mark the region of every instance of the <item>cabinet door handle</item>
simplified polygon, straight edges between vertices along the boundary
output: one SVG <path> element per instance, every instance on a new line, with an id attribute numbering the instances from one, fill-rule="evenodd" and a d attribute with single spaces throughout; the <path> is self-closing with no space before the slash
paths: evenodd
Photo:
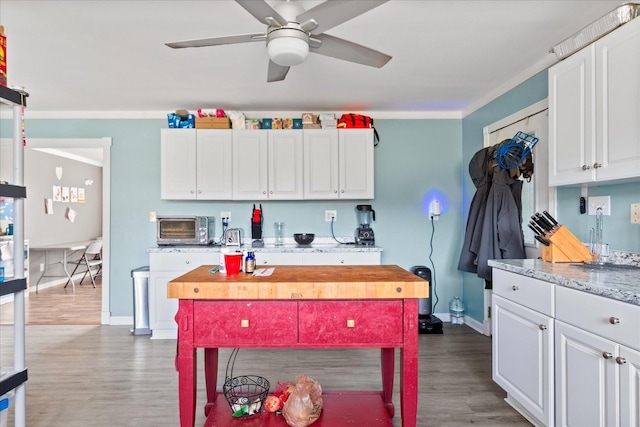
<path id="1" fill-rule="evenodd" d="M 515 291 L 519 290 L 519 286 L 515 285 L 513 285 L 512 288 L 513 291 Z"/>
<path id="2" fill-rule="evenodd" d="M 337 192 L 337 190 L 332 191 L 334 192 L 335 195 Z"/>
<path id="3" fill-rule="evenodd" d="M 615 317 L 613 317 L 613 316 L 609 318 L 609 323 L 611 324 L 615 324 L 613 325 L 620 323 L 620 322 L 619 318 Z"/>
<path id="4" fill-rule="evenodd" d="M 612 353 L 608 352 L 603 352 L 602 354 L 605 359 L 611 359 L 613 357 Z"/>
<path id="5" fill-rule="evenodd" d="M 340 260 L 340 263 L 343 264 L 344 264 L 344 260 Z"/>
<path id="6" fill-rule="evenodd" d="M 263 191 L 263 194 L 266 194 L 266 191 Z"/>
<path id="7" fill-rule="evenodd" d="M 539 327 L 540 330 L 547 330 L 547 326 L 543 324 L 540 324 Z"/>
<path id="8" fill-rule="evenodd" d="M 198 190 L 198 194 L 201 194 L 202 192 L 202 190 Z"/>
<path id="9" fill-rule="evenodd" d="M 193 194 L 196 192 L 193 190 L 191 190 L 190 193 Z"/>
<path id="10" fill-rule="evenodd" d="M 594 166 L 594 170 L 595 169 L 602 167 L 602 164 L 598 163 L 594 163 L 593 168 Z"/>
<path id="11" fill-rule="evenodd" d="M 617 364 L 622 365 L 626 363 L 626 359 L 622 357 L 618 356 L 615 360 Z"/>
<path id="12" fill-rule="evenodd" d="M 341 189 L 341 193 L 344 193 L 346 191 L 342 190 Z"/>
<path id="13" fill-rule="evenodd" d="M 590 166 L 588 165 L 583 165 L 582 168 L 582 170 L 589 170 L 590 168 Z"/>
<path id="14" fill-rule="evenodd" d="M 270 191 L 270 194 L 273 194 L 273 191 Z"/>
<path id="15" fill-rule="evenodd" d="M 190 261 L 188 260 L 184 262 L 187 264 L 190 264 Z"/>

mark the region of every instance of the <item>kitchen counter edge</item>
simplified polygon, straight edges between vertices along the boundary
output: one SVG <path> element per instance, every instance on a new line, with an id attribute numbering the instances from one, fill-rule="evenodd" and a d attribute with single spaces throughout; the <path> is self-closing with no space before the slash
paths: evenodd
<path id="1" fill-rule="evenodd" d="M 227 249 L 231 251 L 251 251 L 257 253 L 342 253 L 347 252 L 351 253 L 376 252 L 383 252 L 382 248 L 378 246 L 366 246 L 337 244 L 333 245 L 323 244 L 314 246 L 285 245 L 281 246 L 269 245 L 262 247 L 252 247 L 249 245 L 245 245 L 237 247 L 207 246 L 161 246 L 148 248 L 147 253 L 218 253 L 223 249 Z"/>
<path id="2" fill-rule="evenodd" d="M 505 259 L 501 260 L 488 260 L 489 266 L 558 285 L 602 296 L 608 298 L 640 306 L 640 270 L 596 271 L 587 271 L 579 266 L 568 263 L 553 263 L 535 259 Z"/>

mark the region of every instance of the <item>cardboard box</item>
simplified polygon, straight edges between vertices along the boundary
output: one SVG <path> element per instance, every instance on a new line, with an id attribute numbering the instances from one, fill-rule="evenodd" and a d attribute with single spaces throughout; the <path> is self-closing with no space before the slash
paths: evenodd
<path id="1" fill-rule="evenodd" d="M 231 123 L 229 118 L 205 117 L 195 117 L 195 127 L 198 129 L 231 129 Z"/>

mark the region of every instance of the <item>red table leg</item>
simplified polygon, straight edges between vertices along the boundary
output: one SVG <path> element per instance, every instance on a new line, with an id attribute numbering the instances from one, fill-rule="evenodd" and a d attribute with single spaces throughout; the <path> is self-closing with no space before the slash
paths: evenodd
<path id="1" fill-rule="evenodd" d="M 217 395 L 217 384 L 218 362 L 218 348 L 204 348 L 204 361 L 205 383 L 207 399 L 207 402 L 205 406 L 205 416 L 208 416 L 215 402 Z"/>
<path id="2" fill-rule="evenodd" d="M 394 348 L 382 348 L 381 353 L 382 381 L 383 386 L 382 397 L 390 416 L 393 417 L 395 413 L 395 409 L 392 402 L 394 375 Z"/>
<path id="3" fill-rule="evenodd" d="M 178 312 L 175 317 L 176 322 L 178 326 L 178 332 L 176 366 L 178 374 L 180 427 L 194 427 L 195 419 L 196 394 L 197 390 L 196 386 L 197 382 L 196 362 L 197 356 L 196 349 L 193 345 L 193 331 L 190 320 L 193 319 L 193 300 L 180 300 Z"/>
<path id="4" fill-rule="evenodd" d="M 401 414 L 403 427 L 416 427 L 417 423 L 418 383 L 418 299 L 404 299 L 404 343 L 401 352 L 400 381 Z"/>

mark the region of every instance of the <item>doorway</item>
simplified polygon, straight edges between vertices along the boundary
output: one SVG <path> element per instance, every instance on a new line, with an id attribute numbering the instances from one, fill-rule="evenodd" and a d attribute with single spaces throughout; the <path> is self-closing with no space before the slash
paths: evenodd
<path id="1" fill-rule="evenodd" d="M 506 139 L 511 139 L 519 131 L 538 137 L 538 142 L 532 150 L 534 165 L 534 171 L 532 179 L 528 182 L 524 180 L 522 195 L 522 209 L 523 225 L 528 222 L 528 218 L 536 212 L 549 211 L 552 215 L 556 215 L 556 188 L 548 186 L 548 151 L 548 101 L 545 99 L 498 121 L 484 128 L 484 147 L 491 146 L 497 144 Z M 526 258 L 537 258 L 541 256 L 541 249 L 538 241 L 534 239 L 533 234 L 528 227 L 523 227 Z M 484 301 L 485 311 L 484 326 L 486 335 L 491 335 L 491 290 L 487 288 L 484 292 Z"/>
<path id="2" fill-rule="evenodd" d="M 92 160 L 101 157 L 102 169 L 102 221 L 103 257 L 100 318 L 102 324 L 110 324 L 110 281 L 109 277 L 110 267 L 110 232 L 109 228 L 110 220 L 110 169 L 111 147 L 112 142 L 111 138 L 106 137 L 102 138 L 78 139 L 62 139 L 32 138 L 27 141 L 27 148 L 43 151 L 77 160 L 81 158 Z"/>

